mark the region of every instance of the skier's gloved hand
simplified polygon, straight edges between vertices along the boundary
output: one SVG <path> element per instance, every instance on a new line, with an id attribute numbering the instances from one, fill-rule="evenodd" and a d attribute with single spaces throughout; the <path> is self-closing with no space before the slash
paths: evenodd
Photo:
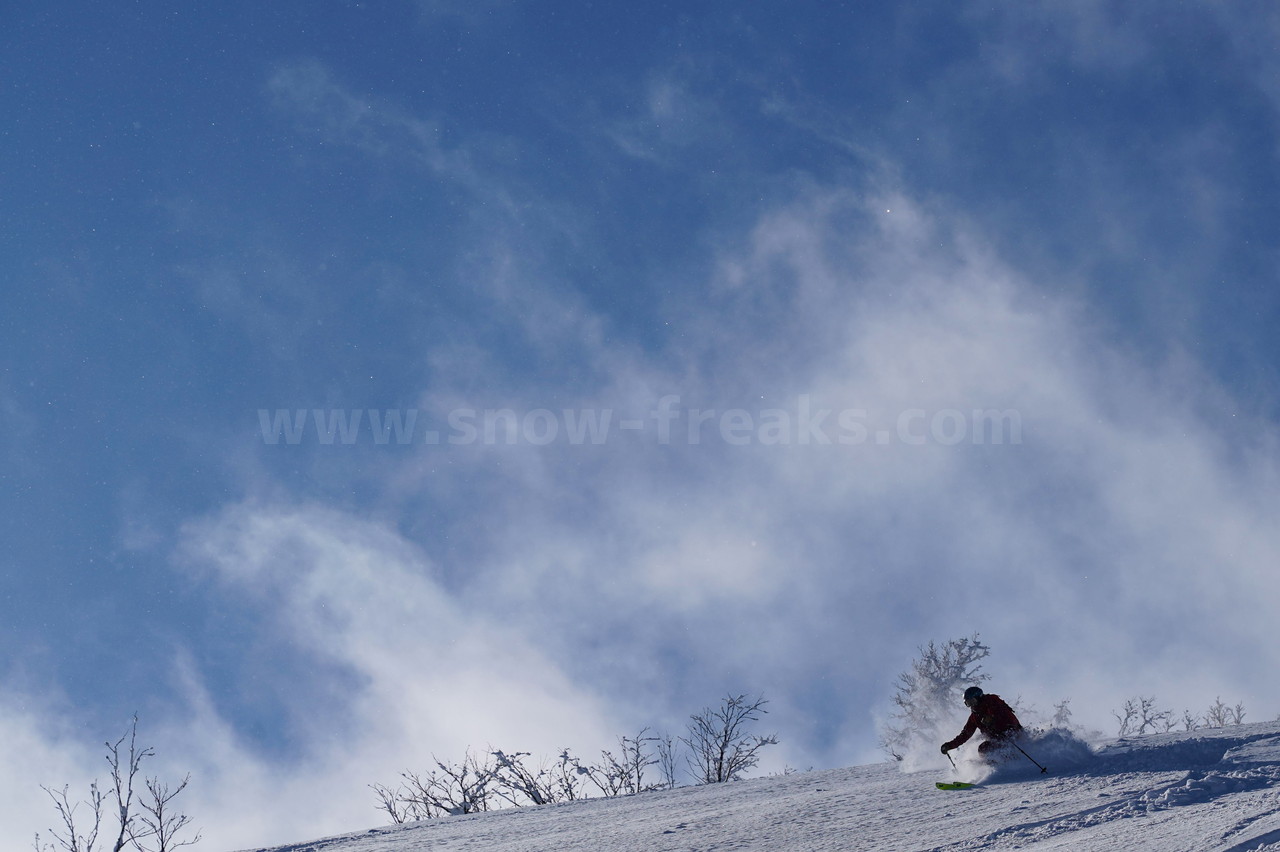
<path id="1" fill-rule="evenodd" d="M 943 744 L 941 747 L 941 753 L 945 755 L 950 751 L 949 744 Z"/>

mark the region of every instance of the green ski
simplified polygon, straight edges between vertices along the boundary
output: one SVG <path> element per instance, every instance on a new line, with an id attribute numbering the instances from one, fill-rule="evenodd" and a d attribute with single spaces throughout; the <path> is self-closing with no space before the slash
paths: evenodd
<path id="1" fill-rule="evenodd" d="M 936 782 L 935 786 L 940 790 L 958 790 L 969 789 L 975 787 L 975 784 L 963 782 Z"/>

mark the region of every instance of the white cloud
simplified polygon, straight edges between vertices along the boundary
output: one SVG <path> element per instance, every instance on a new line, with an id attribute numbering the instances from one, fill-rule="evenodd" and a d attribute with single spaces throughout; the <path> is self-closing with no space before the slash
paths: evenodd
<path id="1" fill-rule="evenodd" d="M 511 408 L 612 407 L 622 416 L 646 416 L 667 393 L 700 408 L 795 409 L 802 394 L 816 407 L 865 409 L 868 440 L 849 445 L 727 446 L 711 430 L 700 445 L 616 433 L 604 446 L 429 447 L 386 479 L 392 504 L 451 508 L 433 520 L 454 543 L 450 564 L 440 564 L 385 522 L 274 498 L 236 504 L 185 528 L 184 564 L 204 569 L 223 593 L 258 612 L 296 648 L 351 673 L 360 686 L 333 707 L 294 707 L 304 754 L 292 763 L 255 755 L 220 715 L 194 664 L 186 664 L 191 718 L 165 721 L 165 750 L 177 768 L 195 767 L 191 804 L 218 843 L 261 843 L 360 827 L 377 819 L 363 785 L 485 743 L 539 752 L 567 745 L 586 753 L 634 723 L 674 726 L 725 690 L 765 692 L 783 742 L 770 761 L 821 765 L 868 757 L 872 709 L 920 642 L 981 631 L 993 647 L 993 687 L 1045 708 L 1068 694 L 1079 718 L 1100 728 L 1128 694 L 1155 692 L 1171 705 L 1204 706 L 1218 693 L 1268 717 L 1280 697 L 1255 674 L 1278 663 L 1268 628 L 1275 595 L 1277 443 L 1270 426 L 1253 420 L 1239 433 L 1263 436 L 1247 446 L 1229 443 L 1206 413 L 1230 400 L 1185 361 L 1152 370 L 1098 333 L 1088 307 L 1054 293 L 1051 273 L 1010 270 L 958 216 L 889 192 L 873 198 L 811 187 L 717 250 L 718 273 L 668 307 L 681 327 L 661 353 L 611 345 L 586 307 L 556 313 L 550 292 L 514 259 L 502 285 L 520 298 L 494 301 L 513 324 L 557 316 L 557 334 L 531 329 L 528 338 L 553 351 L 568 336 L 596 366 L 596 385 L 568 393 L 552 379 L 521 382 L 491 362 L 488 389 Z M 994 445 L 876 442 L 903 411 L 1018 411 L 1023 442 Z M 437 413 L 469 399 L 469 371 L 427 394 Z M 474 345 L 464 338 L 433 346 L 434 363 L 450 363 Z"/>
<path id="2" fill-rule="evenodd" d="M 47 706 L 10 688 L 0 706 L 0 720 L 6 733 L 0 743 L 0 823 L 5 827 L 7 843 L 28 842 L 37 831 L 47 834 L 47 828 L 55 824 L 55 816 L 49 799 L 40 784 L 59 791 L 64 783 L 79 782 L 95 756 L 74 739 L 75 732 L 57 724 L 65 708 Z"/>
<path id="3" fill-rule="evenodd" d="M 1280 11 L 1271 6 L 1249 8 L 1232 4 L 1223 4 L 1207 8 L 1220 25 L 1224 37 L 1231 43 L 1243 73 L 1272 104 L 1273 116 L 1280 112 L 1280 61 L 1276 58 L 1274 46 L 1280 35 Z"/>
<path id="4" fill-rule="evenodd" d="M 305 797 L 311 799 L 306 830 L 312 833 L 373 821 L 371 798 L 361 793 L 368 782 L 393 782 L 401 770 L 426 768 L 432 754 L 455 760 L 468 747 L 483 749 L 487 745 L 548 755 L 566 745 L 585 750 L 608 742 L 613 735 L 604 705 L 570 681 L 527 635 L 514 631 L 484 611 L 468 609 L 439 585 L 428 558 L 391 530 L 331 510 L 237 505 L 186 530 L 186 555 L 192 565 L 208 567 L 228 593 L 273 619 L 291 643 L 353 672 L 359 684 L 343 711 L 326 720 L 324 707 L 311 707 L 314 718 L 306 724 L 308 765 L 278 781 L 279 789 L 256 790 L 250 799 L 237 795 L 238 786 L 220 789 L 219 813 L 285 812 Z M 316 801 L 324 801 L 325 825 L 315 825 Z M 239 842 L 266 842 L 264 824 L 254 839 L 244 835 Z M 287 832 L 273 824 L 269 836 L 280 840 Z M 213 713 L 204 701 L 195 701 L 206 718 Z M 351 718 L 350 729 L 338 719 Z"/>
<path id="5" fill-rule="evenodd" d="M 466 749 L 492 746 L 550 756 L 567 745 L 588 759 L 620 733 L 608 702 L 571 682 L 533 637 L 442 589 L 427 558 L 414 546 L 383 526 L 327 509 L 240 504 L 188 526 L 183 533 L 183 564 L 249 610 L 307 655 L 353 674 L 354 689 L 329 704 L 310 695 L 287 700 L 294 736 L 303 743 L 299 756 L 287 759 L 259 752 L 218 709 L 228 696 L 211 695 L 196 656 L 182 652 L 173 670 L 186 708 L 173 715 L 141 718 L 139 741 L 155 747 L 157 756 L 143 768 L 175 782 L 189 772 L 193 780 L 180 801 L 213 848 L 243 848 L 354 829 L 379 822 L 368 783 L 396 783 L 401 771 L 429 769 L 433 756 L 455 761 Z M 48 829 L 56 815 L 38 784 L 71 785 L 72 797 L 87 795 L 89 780 L 106 777 L 105 753 L 94 745 L 121 733 L 74 730 L 56 720 L 73 718 L 69 708 L 34 708 L 14 690 L 0 712 L 5 725 L 0 819 L 10 840 Z"/>
<path id="6" fill-rule="evenodd" d="M 643 414 L 668 392 L 697 407 L 791 408 L 806 394 L 816 407 L 864 409 L 871 436 L 859 446 L 728 447 L 714 439 L 697 446 L 639 441 L 605 447 L 470 448 L 447 478 L 421 484 L 446 492 L 458 478 L 494 482 L 491 510 L 504 520 L 476 552 L 486 596 L 526 629 L 553 604 L 603 633 L 618 632 L 638 643 L 625 652 L 642 658 L 679 634 L 681 665 L 723 684 L 741 677 L 786 702 L 807 677 L 831 677 L 836 692 L 854 703 L 906 661 L 916 643 L 982 629 L 996 648 L 998 665 L 1047 706 L 1067 683 L 1077 687 L 1077 712 L 1102 722 L 1122 691 L 1157 687 L 1182 694 L 1254 689 L 1248 670 L 1275 662 L 1260 612 L 1277 591 L 1265 568 L 1280 546 L 1257 506 L 1273 507 L 1274 453 L 1263 441 L 1250 450 L 1254 474 L 1203 415 L 1203 402 L 1221 397 L 1204 376 L 1177 363 L 1153 370 L 1101 335 L 1087 306 L 1055 293 L 1050 272 L 1030 276 L 1004 266 L 957 216 L 890 193 L 875 199 L 817 190 L 765 215 L 744 242 L 721 247 L 721 287 L 671 305 L 682 332 L 663 360 L 600 347 L 612 377 L 585 405 Z M 923 412 L 1016 411 L 1024 439 L 1017 445 L 877 444 L 873 436 L 917 408 Z M 575 668 L 584 681 L 621 689 L 604 660 Z M 538 408 L 554 394 L 550 386 L 523 386 L 508 402 Z M 571 570 L 547 553 L 590 553 Z M 636 693 L 663 695 L 663 672 Z M 1234 610 L 1256 627 L 1224 626 Z M 592 505 L 588 521 L 574 518 L 583 500 Z M 578 640 L 584 630 L 566 629 L 558 641 Z"/>
<path id="7" fill-rule="evenodd" d="M 302 131 L 395 168 L 465 188 L 477 202 L 457 272 L 542 365 L 533 379 L 459 324 L 422 354 L 437 382 L 422 391 L 422 406 L 441 417 L 454 407 L 581 408 L 645 418 L 668 393 L 681 397 L 683 436 L 692 408 L 797 411 L 804 397 L 816 409 L 864 411 L 865 440 L 851 445 L 727 446 L 710 421 L 698 446 L 618 430 L 605 446 L 427 447 L 416 458 L 372 459 L 380 518 L 299 503 L 253 466 L 255 500 L 234 503 L 186 526 L 181 565 L 270 624 L 263 635 L 319 662 L 318 681 L 338 668 L 356 685 L 345 694 L 282 696 L 298 755 L 260 755 L 226 716 L 195 655 L 177 660 L 185 712 L 144 723 L 167 775 L 194 772 L 187 805 L 212 846 L 248 846 L 358 828 L 379 820 L 365 785 L 484 744 L 546 752 L 567 745 L 587 754 L 633 724 L 673 726 L 726 690 L 765 692 L 784 741 L 769 761 L 824 765 L 870 756 L 872 708 L 921 642 L 980 631 L 993 646 L 994 687 L 1045 708 L 1067 695 L 1080 719 L 1101 728 L 1128 694 L 1155 694 L 1173 708 L 1244 699 L 1253 719 L 1273 716 L 1280 694 L 1262 673 L 1280 663 L 1269 629 L 1275 607 L 1280 444 L 1275 427 L 1207 378 L 1187 352 L 1153 368 L 1109 335 L 1056 269 L 1011 269 L 960 211 L 923 202 L 885 179 L 869 193 L 802 184 L 791 203 L 763 210 L 749 232 L 711 237 L 706 277 L 669 268 L 671 333 L 637 343 L 557 280 L 546 233 L 578 239 L 586 232 L 563 209 L 500 178 L 483 140 L 343 83 L 318 61 L 281 66 L 266 85 L 272 104 Z M 1047 58 L 1100 72 L 1136 68 L 1152 51 L 1140 15 L 1092 1 L 1069 8 L 1042 3 L 974 15 L 993 32 L 977 62 L 939 80 L 923 101 L 966 110 L 960 93 L 997 70 L 1012 86 L 1046 84 Z M 97 735 L 65 722 L 72 712 L 10 695 L 1 708 L 0 825 L 23 839 L 52 813 L 37 782 L 83 784 L 103 769 Z M 215 312 L 238 315 L 284 352 L 319 297 L 268 236 L 249 245 L 257 274 L 219 260 L 178 269 Z M 723 137 L 727 116 L 698 67 L 676 62 L 639 85 L 636 117 L 607 123 L 603 132 L 629 155 L 657 160 Z M 986 410 L 1017 412 L 1021 443 L 901 442 L 900 417 Z M 1185 183 L 1208 234 L 1229 200 L 1197 164 L 1229 151 L 1211 126 L 1154 156 Z M 881 158 L 846 117 L 819 107 L 794 108 L 772 94 L 768 109 L 868 164 Z M 1115 254 L 1132 250 L 1134 205 L 1097 158 L 1072 173 L 1090 198 L 1117 197 L 1091 218 L 1111 217 Z M 1272 15 L 1231 41 L 1273 99 Z M 424 19 L 491 20 L 502 3 L 421 2 Z M 23 438 L 34 420 L 0 386 L 0 421 Z M 425 529 L 452 548 L 447 562 L 400 531 Z M 151 549 L 158 539 L 147 525 L 126 524 L 126 542 Z M 1134 288 L 1169 289 L 1160 269 Z M 932 139 L 948 161 L 946 120 Z M 1239 426 L 1224 432 L 1221 410 L 1238 411 Z M 276 295 L 264 308 L 254 286 Z"/>
<path id="8" fill-rule="evenodd" d="M 191 529 L 207 560 L 236 588 L 267 590 L 296 641 L 367 677 L 356 717 L 387 720 L 370 742 L 464 744 L 561 730 L 568 745 L 635 720 L 671 725 L 724 690 L 764 691 L 784 740 L 774 759 L 818 764 L 866 756 L 872 703 L 921 642 L 980 630 L 996 649 L 991 668 L 999 688 L 1043 707 L 1072 694 L 1079 718 L 1100 728 L 1127 694 L 1152 691 L 1195 706 L 1220 693 L 1264 706 L 1280 697 L 1257 685 L 1253 672 L 1276 663 L 1264 616 L 1277 589 L 1268 569 L 1280 544 L 1266 519 L 1274 508 L 1275 444 L 1231 448 L 1204 418 L 1204 402 L 1222 398 L 1192 366 L 1145 367 L 1098 333 L 1085 306 L 1002 264 L 958 218 L 892 193 L 873 198 L 807 189 L 790 205 L 767 213 L 741 241 L 720 246 L 720 286 L 671 305 L 683 333 L 661 358 L 606 343 L 586 310 L 559 315 L 559 335 L 575 338 L 600 368 L 599 390 L 566 398 L 553 382 L 514 383 L 498 372 L 489 382 L 516 411 L 573 404 L 645 416 L 665 393 L 678 393 L 687 407 L 795 410 L 802 394 L 816 407 L 865 409 L 868 439 L 858 445 L 725 446 L 711 429 L 699 445 L 615 437 L 604 446 L 488 447 L 427 448 L 418 475 L 403 473 L 396 490 L 464 506 L 482 492 L 484 519 L 454 520 L 462 565 L 437 566 L 388 529 L 325 510 L 240 506 Z M 904 411 L 968 411 L 1013 410 L 1021 418 L 1021 444 L 876 443 Z M 499 304 L 531 324 L 551 308 L 546 293 L 515 263 L 503 285 L 522 296 Z M 409 648 L 430 649 L 430 669 L 401 678 Z M 467 401 L 461 386 L 433 391 L 439 407 Z M 799 721 L 815 713 L 830 721 L 826 743 Z M 817 682 L 845 709 L 811 703 Z M 554 349 L 556 342 L 534 329 L 528 337 Z"/>
<path id="9" fill-rule="evenodd" d="M 620 89 L 613 99 L 620 105 L 613 117 L 601 119 L 601 133 L 626 156 L 673 168 L 688 166 L 679 158 L 700 147 L 712 160 L 734 159 L 735 134 L 745 132 L 735 127 L 735 121 L 724 104 L 723 70 L 686 55 L 654 69 L 635 89 Z"/>

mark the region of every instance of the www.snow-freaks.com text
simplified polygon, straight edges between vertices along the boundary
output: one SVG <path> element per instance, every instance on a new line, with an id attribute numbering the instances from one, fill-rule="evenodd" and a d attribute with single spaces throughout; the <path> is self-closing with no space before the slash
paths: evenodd
<path id="1" fill-rule="evenodd" d="M 601 445 L 625 435 L 663 445 L 696 445 L 718 442 L 731 446 L 918 445 L 1001 445 L 1022 443 L 1022 419 L 1015 409 L 936 409 L 910 408 L 887 414 L 856 408 L 824 409 L 802 394 L 790 408 L 702 408 L 682 406 L 679 395 L 667 395 L 639 417 L 623 416 L 616 408 L 483 408 L 457 407 L 443 412 L 414 409 L 258 409 L 261 436 L 265 444 L 295 446 L 313 442 L 328 446 L 347 446 L 363 443 L 379 445 Z"/>

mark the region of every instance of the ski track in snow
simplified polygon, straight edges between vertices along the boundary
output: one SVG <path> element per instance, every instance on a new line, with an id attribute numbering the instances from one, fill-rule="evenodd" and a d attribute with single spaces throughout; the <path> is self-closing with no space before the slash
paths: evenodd
<path id="1" fill-rule="evenodd" d="M 1095 852 L 1148 849 L 1163 852 L 1280 852 L 1280 722 L 1178 734 L 1166 734 L 1115 741 L 1072 767 L 1053 769 L 1047 777 L 1017 766 L 1000 770 L 971 790 L 937 791 L 932 782 L 953 778 L 949 767 L 904 774 L 889 764 L 763 778 L 735 783 L 446 818 L 267 849 L 260 852 L 710 852 L 782 850 L 805 852 L 864 850 L 943 852 L 1014 849 Z"/>

